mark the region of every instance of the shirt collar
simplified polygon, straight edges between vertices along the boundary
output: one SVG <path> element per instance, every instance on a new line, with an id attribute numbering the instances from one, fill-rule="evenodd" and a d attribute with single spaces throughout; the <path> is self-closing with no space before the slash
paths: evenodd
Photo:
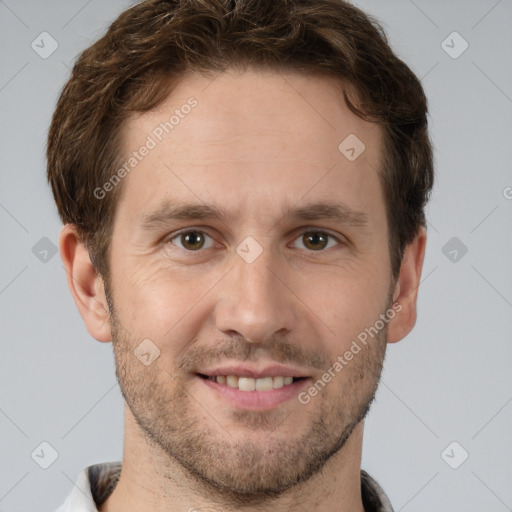
<path id="1" fill-rule="evenodd" d="M 121 461 L 96 464 L 89 466 L 82 471 L 79 475 L 74 488 L 56 512 L 98 512 L 98 507 L 110 496 L 118 482 L 121 471 Z M 361 469 L 361 488 L 363 504 L 365 512 L 394 512 L 388 497 L 378 483 L 365 471 Z"/>

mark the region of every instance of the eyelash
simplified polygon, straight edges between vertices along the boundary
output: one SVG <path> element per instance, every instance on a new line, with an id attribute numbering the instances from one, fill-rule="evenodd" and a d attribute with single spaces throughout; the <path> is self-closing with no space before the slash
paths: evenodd
<path id="1" fill-rule="evenodd" d="M 213 238 L 204 231 L 199 229 L 188 228 L 185 230 L 183 230 L 174 234 L 170 237 L 165 240 L 165 244 L 169 244 L 174 245 L 179 249 L 186 252 L 193 253 L 199 253 L 212 247 L 202 247 L 197 250 L 189 250 L 182 247 L 176 246 L 173 242 L 173 240 L 178 239 L 183 235 L 189 233 L 198 233 L 207 237 L 213 240 Z M 300 239 L 303 235 L 307 233 L 312 234 L 320 234 L 326 236 L 330 239 L 335 240 L 341 247 L 347 244 L 341 240 L 337 237 L 330 233 L 319 229 L 303 229 L 293 241 Z M 325 252 L 333 247 L 327 247 L 316 251 L 305 248 L 304 250 L 312 253 L 321 252 Z"/>

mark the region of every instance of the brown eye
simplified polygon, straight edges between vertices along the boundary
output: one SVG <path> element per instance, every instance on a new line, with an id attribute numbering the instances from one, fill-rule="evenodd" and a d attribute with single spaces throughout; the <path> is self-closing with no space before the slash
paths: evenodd
<path id="1" fill-rule="evenodd" d="M 296 240 L 301 242 L 303 246 L 307 249 L 311 251 L 321 251 L 327 248 L 329 248 L 337 244 L 340 245 L 341 243 L 339 239 L 328 233 L 320 231 L 307 231 L 302 233 L 300 237 Z"/>
<path id="2" fill-rule="evenodd" d="M 192 230 L 180 233 L 173 237 L 170 241 L 173 245 L 177 245 L 179 247 L 188 251 L 197 251 L 201 249 L 210 247 L 212 244 L 211 242 L 209 246 L 206 246 L 207 239 L 210 239 L 212 243 L 213 241 L 207 234 L 200 231 Z"/>
<path id="3" fill-rule="evenodd" d="M 202 248 L 204 244 L 204 238 L 201 233 L 197 232 L 189 232 L 181 235 L 181 241 L 183 246 L 188 249 L 195 250 Z"/>
<path id="4" fill-rule="evenodd" d="M 310 233 L 304 233 L 303 238 L 305 246 L 312 250 L 320 250 L 325 248 L 328 242 L 328 237 L 326 234 L 319 232 L 312 232 Z"/>

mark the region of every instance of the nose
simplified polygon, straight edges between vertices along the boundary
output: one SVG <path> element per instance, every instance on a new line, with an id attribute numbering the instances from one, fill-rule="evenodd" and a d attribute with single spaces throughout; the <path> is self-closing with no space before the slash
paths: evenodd
<path id="1" fill-rule="evenodd" d="M 267 248 L 253 262 L 248 262 L 235 252 L 233 259 L 234 267 L 222 283 L 215 309 L 215 320 L 216 328 L 227 336 L 240 335 L 252 342 L 264 343 L 277 334 L 284 335 L 290 332 L 296 320 L 298 301 L 286 281 L 290 277 L 282 272 L 283 266 L 278 257 L 273 257 L 271 249 Z"/>

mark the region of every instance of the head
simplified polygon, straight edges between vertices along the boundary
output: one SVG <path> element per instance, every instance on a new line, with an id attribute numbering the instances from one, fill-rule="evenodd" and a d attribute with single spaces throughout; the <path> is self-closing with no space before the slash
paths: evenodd
<path id="1" fill-rule="evenodd" d="M 118 379 L 135 425 L 155 451 L 179 463 L 191 474 L 221 492 L 252 498 L 282 492 L 315 474 L 342 449 L 368 411 L 379 380 L 387 342 L 400 340 L 412 329 L 416 316 L 416 297 L 425 247 L 425 207 L 433 182 L 432 149 L 428 138 L 426 97 L 416 76 L 391 50 L 379 25 L 358 9 L 340 0 L 292 0 L 280 2 L 209 0 L 147 1 L 128 9 L 111 25 L 106 35 L 81 54 L 58 101 L 48 138 L 48 176 L 62 221 L 61 248 L 74 298 L 91 334 L 100 341 L 113 341 Z M 303 397 L 267 407 L 244 407 L 221 397 L 206 376 L 243 362 L 252 373 L 278 363 L 299 373 L 289 392 Z M 158 355 L 149 365 L 143 364 L 135 353 L 145 339 L 141 350 Z"/>

